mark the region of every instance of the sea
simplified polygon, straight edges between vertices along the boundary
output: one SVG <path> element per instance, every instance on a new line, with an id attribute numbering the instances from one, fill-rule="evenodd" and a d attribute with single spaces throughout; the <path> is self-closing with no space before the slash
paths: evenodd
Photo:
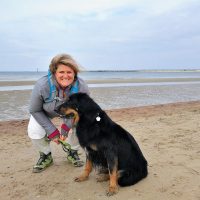
<path id="1" fill-rule="evenodd" d="M 182 78 L 191 79 L 200 78 L 200 71 L 84 71 L 79 74 L 79 76 L 83 79 L 87 81 L 88 80 L 98 80 L 102 81 L 108 79 L 113 80 L 118 79 L 118 83 L 109 83 L 93 84 L 89 84 L 89 87 L 107 87 L 130 86 L 153 85 L 170 85 L 175 83 L 173 82 L 153 82 L 155 83 L 150 82 L 130 83 L 120 83 L 120 80 L 129 79 L 139 79 L 143 80 L 148 79 L 157 79 L 155 78 L 163 79 L 170 78 L 177 79 Z M 39 79 L 40 77 L 44 76 L 48 73 L 46 72 L 0 72 L 0 83 L 6 81 L 12 82 L 17 81 L 35 81 Z M 33 88 L 33 85 L 24 85 L 22 86 L 0 86 L 0 91 L 21 90 L 29 90 Z M 182 84 L 186 82 L 184 82 L 180 82 L 176 84 Z M 192 81 L 193 84 L 197 81 Z M 190 84 L 192 83 L 187 83 Z"/>
<path id="2" fill-rule="evenodd" d="M 84 72 L 80 72 L 79 76 L 85 80 L 94 80 L 98 79 L 102 80 L 107 79 L 123 79 L 142 78 L 140 79 L 149 78 L 200 78 L 200 71 L 82 71 Z M 16 72 L 12 71 L 14 72 L 0 72 L 0 81 L 34 81 L 47 74 L 47 72 Z"/>
<path id="3" fill-rule="evenodd" d="M 162 104 L 179 102 L 200 101 L 200 70 L 182 71 L 153 71 L 85 71 L 80 73 L 79 76 L 85 80 L 100 80 L 102 81 L 108 79 L 118 79 L 117 83 L 108 83 L 88 84 L 93 99 L 105 110 L 122 108 L 144 106 Z M 8 86 L 4 86 L 1 83 L 5 82 L 34 81 L 47 74 L 47 72 L 0 72 L 0 121 L 14 120 L 19 119 L 27 119 L 30 115 L 28 111 L 30 100 L 30 95 L 33 85 Z M 137 83 L 120 82 L 119 80 L 124 80 L 127 79 L 139 79 L 144 80 Z M 145 81 L 145 79 L 159 79 L 163 81 L 150 82 Z M 173 78 L 174 82 L 170 81 L 166 82 L 162 80 L 167 78 Z M 180 78 L 188 79 L 191 81 L 175 81 Z"/>

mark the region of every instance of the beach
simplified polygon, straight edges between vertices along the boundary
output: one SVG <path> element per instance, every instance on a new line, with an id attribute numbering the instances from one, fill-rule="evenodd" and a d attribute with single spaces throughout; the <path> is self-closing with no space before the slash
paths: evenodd
<path id="1" fill-rule="evenodd" d="M 135 138 L 139 144 L 148 162 L 149 173 L 148 177 L 135 185 L 119 189 L 119 193 L 108 198 L 118 200 L 124 199 L 153 200 L 158 199 L 169 200 L 186 200 L 191 199 L 196 200 L 200 200 L 200 151 L 199 134 L 200 124 L 199 120 L 200 116 L 200 101 L 190 102 L 140 107 L 124 109 L 116 109 L 107 111 L 108 115 L 115 121 L 129 131 Z M 52 144 L 52 152 L 54 160 L 54 165 L 50 167 L 45 171 L 39 174 L 32 174 L 32 166 L 37 160 L 38 155 L 34 150 L 26 132 L 28 120 L 16 120 L 12 121 L 0 122 L 1 134 L 0 146 L 1 150 L 0 179 L 1 186 L 0 188 L 1 198 L 5 200 L 27 200 L 31 199 L 52 200 L 56 199 L 61 200 L 67 199 L 86 200 L 100 199 L 104 200 L 108 199 L 106 192 L 108 186 L 108 182 L 97 183 L 95 179 L 95 172 L 94 170 L 86 182 L 78 183 L 74 182 L 73 178 L 81 173 L 82 168 L 74 168 L 66 160 L 65 154 L 60 145 Z M 54 120 L 59 128 L 60 120 Z M 80 157 L 85 158 L 83 150 Z"/>
<path id="2" fill-rule="evenodd" d="M 181 81 L 173 79 L 168 80 L 168 84 L 160 84 L 159 79 L 150 80 L 146 79 L 141 81 L 145 85 L 110 87 L 90 87 L 90 95 L 108 114 L 113 120 L 126 129 L 133 135 L 141 148 L 148 162 L 148 167 L 149 173 L 148 177 L 135 185 L 119 189 L 119 193 L 108 198 L 118 200 L 124 199 L 153 200 L 158 199 L 169 200 L 187 200 L 189 199 L 200 200 L 200 139 L 199 135 L 200 125 L 199 119 L 200 113 L 200 83 L 196 83 L 196 79 L 184 80 L 189 83 L 177 84 Z M 0 174 L 0 188 L 1 198 L 7 200 L 27 200 L 31 199 L 52 200 L 56 199 L 61 200 L 69 199 L 76 200 L 107 200 L 106 191 L 108 187 L 108 182 L 97 183 L 95 177 L 95 169 L 87 181 L 82 183 L 77 183 L 73 181 L 74 177 L 80 174 L 83 168 L 74 168 L 71 164 L 67 162 L 66 156 L 60 145 L 51 144 L 54 164 L 45 171 L 39 174 L 32 174 L 32 166 L 37 162 L 38 154 L 33 147 L 30 140 L 27 135 L 27 127 L 29 115 L 28 110 L 31 92 L 31 90 L 14 90 L 10 91 L 0 91 L 0 124 L 1 134 L 0 147 L 1 151 Z M 7 82 L 3 81 L 0 86 L 23 86 L 29 84 L 34 84 L 34 82 L 20 81 Z M 90 79 L 91 84 L 95 84 L 112 83 L 116 84 L 122 82 L 115 80 L 108 80 L 108 82 L 92 82 Z M 61 123 L 61 119 L 54 119 L 55 124 L 59 128 Z M 81 157 L 85 160 L 85 153 L 81 149 Z M 159 84 L 152 85 L 147 83 L 156 83 L 157 81 Z M 125 79 L 124 83 L 131 82 Z M 136 78 L 133 82 L 137 82 Z"/>

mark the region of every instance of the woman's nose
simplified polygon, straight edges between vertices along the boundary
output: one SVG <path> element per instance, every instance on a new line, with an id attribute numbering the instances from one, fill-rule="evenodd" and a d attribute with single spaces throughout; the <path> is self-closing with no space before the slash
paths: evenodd
<path id="1" fill-rule="evenodd" d="M 68 77 L 68 73 L 64 73 L 63 76 L 63 77 L 67 78 Z"/>

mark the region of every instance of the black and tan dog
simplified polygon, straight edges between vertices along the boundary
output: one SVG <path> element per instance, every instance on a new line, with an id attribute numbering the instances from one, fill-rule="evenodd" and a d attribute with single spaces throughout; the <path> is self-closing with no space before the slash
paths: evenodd
<path id="1" fill-rule="evenodd" d="M 67 102 L 62 105 L 58 110 L 59 113 L 64 115 L 67 117 L 74 117 L 74 123 L 76 126 L 76 133 L 80 144 L 86 151 L 86 163 L 84 171 L 79 177 L 75 178 L 75 181 L 79 182 L 88 179 L 89 175 L 92 170 L 92 167 L 98 167 L 103 171 L 107 170 L 108 174 L 98 178 L 98 181 L 110 180 L 107 195 L 112 195 L 118 192 L 118 184 L 121 186 L 129 186 L 134 184 L 146 177 L 148 173 L 147 168 L 147 162 L 142 153 L 137 143 L 131 134 L 129 133 L 119 125 L 112 121 L 106 113 L 86 94 L 81 93 L 77 93 L 72 95 Z"/>

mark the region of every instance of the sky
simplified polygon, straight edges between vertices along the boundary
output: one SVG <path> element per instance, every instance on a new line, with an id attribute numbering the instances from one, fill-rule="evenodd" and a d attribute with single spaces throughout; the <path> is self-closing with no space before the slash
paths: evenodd
<path id="1" fill-rule="evenodd" d="M 59 53 L 68 53 L 86 70 L 121 70 L 166 69 L 200 69 L 200 0 L 169 0 L 165 1 L 161 0 L 0 0 L 0 71 L 42 71 L 46 71 L 52 58 Z"/>

